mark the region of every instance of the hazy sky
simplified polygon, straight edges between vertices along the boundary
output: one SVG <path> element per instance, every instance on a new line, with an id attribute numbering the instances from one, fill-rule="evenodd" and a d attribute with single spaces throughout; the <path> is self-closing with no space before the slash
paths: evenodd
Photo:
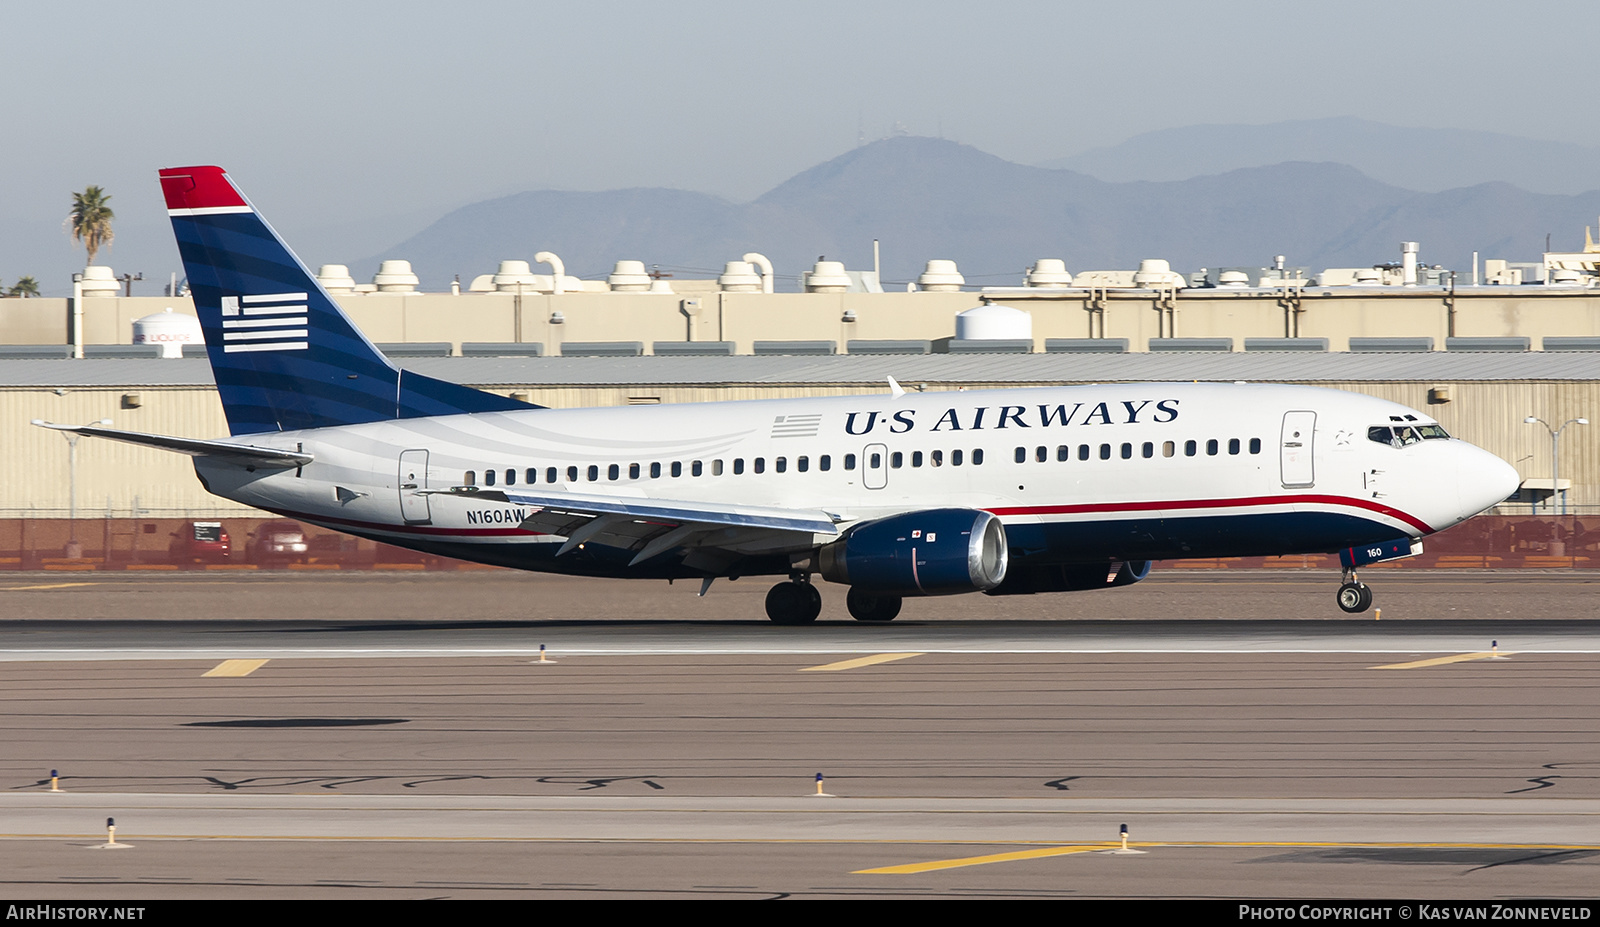
<path id="1" fill-rule="evenodd" d="M 5 141 L 0 158 L 0 223 L 35 223 L 57 239 L 73 190 L 100 183 L 113 194 L 121 234 L 163 223 L 156 168 L 211 162 L 225 165 L 282 232 L 325 242 L 348 234 L 350 260 L 404 237 L 455 205 L 524 189 L 674 186 L 747 200 L 805 168 L 895 129 L 953 139 L 1029 164 L 1175 125 L 1355 115 L 1399 125 L 1486 129 L 1600 146 L 1600 127 L 1583 102 L 1599 67 L 1591 48 L 1600 5 L 1590 2 L 1128 2 L 721 2 L 330 2 L 213 2 L 6 4 L 0 69 Z M 0 281 L 25 272 L 0 255 Z"/>

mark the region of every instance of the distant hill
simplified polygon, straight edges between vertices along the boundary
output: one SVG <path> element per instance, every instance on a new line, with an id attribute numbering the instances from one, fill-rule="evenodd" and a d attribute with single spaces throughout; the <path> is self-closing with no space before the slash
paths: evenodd
<path id="1" fill-rule="evenodd" d="M 409 239 L 352 267 L 358 276 L 372 274 L 380 257 L 409 258 L 428 289 L 443 289 L 455 273 L 464 280 L 494 270 L 499 260 L 550 250 L 563 257 L 569 274 L 602 277 L 616 259 L 635 259 L 693 275 L 711 274 L 749 250 L 770 256 L 780 276 L 794 278 L 822 254 L 858 269 L 870 266 L 872 238 L 881 239 L 884 279 L 902 283 L 915 277 L 929 258 L 955 258 L 971 285 L 1019 283 L 1024 268 L 1039 257 L 1063 257 L 1071 270 L 1134 267 L 1142 257 L 1166 258 L 1177 269 L 1268 263 L 1278 253 L 1297 266 L 1358 266 L 1398 259 L 1400 240 L 1419 240 L 1425 261 L 1466 269 L 1473 249 L 1488 257 L 1535 260 L 1549 231 L 1557 249 L 1579 246 L 1584 224 L 1600 212 L 1600 191 L 1574 196 L 1536 195 L 1506 184 L 1486 184 L 1434 193 L 1418 193 L 1378 181 L 1342 163 L 1288 162 L 1166 182 L 1106 182 L 1076 171 L 1019 165 L 951 141 L 901 136 L 862 146 L 799 174 L 749 204 L 735 204 L 707 195 L 660 188 L 593 193 L 531 192 L 462 207 Z"/>
<path id="2" fill-rule="evenodd" d="M 1546 141 L 1476 130 L 1411 128 L 1393 126 L 1353 116 L 1255 125 L 1196 125 L 1144 133 L 1112 146 L 1097 148 L 1042 163 L 1041 167 L 1079 171 L 1105 181 L 1173 181 L 1290 161 L 1328 161 L 1349 165 L 1377 180 L 1410 190 L 1433 192 L 1500 181 L 1538 193 L 1569 194 L 1600 189 L 1600 149 L 1569 143 Z"/>

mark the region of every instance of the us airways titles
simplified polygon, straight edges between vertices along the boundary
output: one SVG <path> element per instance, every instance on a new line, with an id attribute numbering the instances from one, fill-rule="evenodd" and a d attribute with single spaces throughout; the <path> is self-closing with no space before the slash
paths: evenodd
<path id="1" fill-rule="evenodd" d="M 965 409 L 949 408 L 942 413 L 927 431 L 931 432 L 1085 425 L 1168 423 L 1178 418 L 1180 399 L 1113 401 L 1091 403 L 984 406 Z M 918 429 L 915 409 L 906 409 L 891 413 L 876 411 L 846 413 L 845 430 L 847 434 L 859 436 L 883 429 L 892 434 L 904 434 Z"/>

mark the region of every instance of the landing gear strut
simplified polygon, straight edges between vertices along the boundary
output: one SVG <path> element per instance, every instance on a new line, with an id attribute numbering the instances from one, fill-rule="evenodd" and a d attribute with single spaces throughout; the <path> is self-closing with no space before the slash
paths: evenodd
<path id="1" fill-rule="evenodd" d="M 894 619 L 900 612 L 902 605 L 902 597 L 893 595 L 867 593 L 852 586 L 847 595 L 846 604 L 849 612 L 857 621 L 872 622 L 886 622 Z"/>
<path id="2" fill-rule="evenodd" d="M 1361 613 L 1371 607 L 1373 600 L 1373 594 L 1370 588 L 1359 581 L 1354 569 L 1346 569 L 1343 573 L 1343 582 L 1337 593 L 1337 601 L 1340 608 L 1347 613 Z"/>
<path id="3" fill-rule="evenodd" d="M 819 615 L 822 607 L 821 593 L 809 581 L 807 576 L 797 575 L 788 582 L 777 584 L 769 590 L 765 600 L 765 608 L 770 620 L 779 625 L 798 625 L 814 622 Z"/>

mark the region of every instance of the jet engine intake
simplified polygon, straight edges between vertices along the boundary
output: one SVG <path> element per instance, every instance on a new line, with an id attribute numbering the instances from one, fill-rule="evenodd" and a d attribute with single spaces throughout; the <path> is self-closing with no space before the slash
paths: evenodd
<path id="1" fill-rule="evenodd" d="M 993 590 L 1005 580 L 1009 556 L 1005 530 L 998 517 L 989 512 L 971 509 L 947 508 L 906 513 L 864 523 L 849 530 L 843 538 L 820 549 L 819 564 L 823 579 L 870 592 L 903 595 L 936 595 Z"/>

